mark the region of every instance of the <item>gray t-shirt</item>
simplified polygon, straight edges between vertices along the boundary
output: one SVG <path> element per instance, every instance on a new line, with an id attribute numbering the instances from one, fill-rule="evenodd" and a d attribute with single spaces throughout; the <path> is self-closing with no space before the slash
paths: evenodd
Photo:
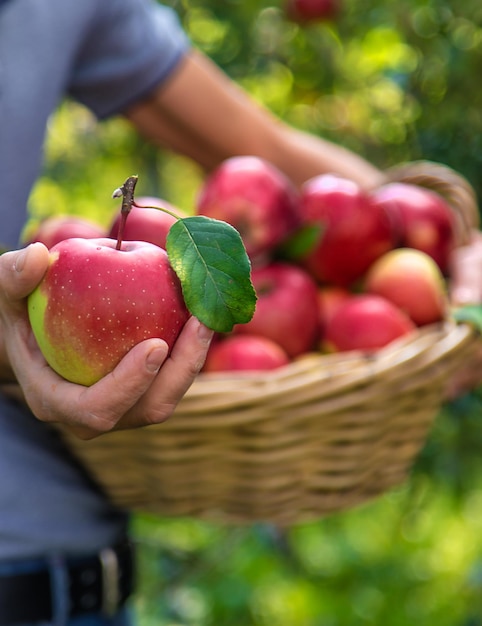
<path id="1" fill-rule="evenodd" d="M 26 205 L 29 194 L 41 167 L 43 142 L 48 118 L 66 94 L 87 106 L 101 119 L 120 112 L 128 105 L 147 94 L 170 75 L 189 47 L 189 43 L 174 13 L 150 0 L 0 0 L 0 220 L 0 244 L 16 248 L 26 217 Z M 125 515 L 113 509 L 66 454 L 56 434 L 21 407 L 0 396 L 0 558 L 26 557 L 59 551 L 78 552 L 94 550 L 116 539 L 125 524 Z"/>

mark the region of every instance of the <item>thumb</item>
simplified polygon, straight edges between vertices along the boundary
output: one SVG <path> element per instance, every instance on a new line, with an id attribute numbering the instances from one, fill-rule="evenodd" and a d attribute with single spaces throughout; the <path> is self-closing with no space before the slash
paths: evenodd
<path id="1" fill-rule="evenodd" d="M 49 251 L 42 243 L 34 243 L 22 249 L 8 252 L 0 256 L 0 288 L 7 300 L 14 301 L 22 299 L 28 296 L 34 289 L 42 279 L 49 265 Z"/>

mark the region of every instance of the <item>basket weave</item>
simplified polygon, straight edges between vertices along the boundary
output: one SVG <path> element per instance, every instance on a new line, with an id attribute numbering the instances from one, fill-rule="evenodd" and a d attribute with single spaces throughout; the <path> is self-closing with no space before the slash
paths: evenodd
<path id="1" fill-rule="evenodd" d="M 441 406 L 448 381 L 454 372 L 469 362 L 480 340 L 472 328 L 449 321 L 415 331 L 369 357 L 357 352 L 328 355 L 309 354 L 283 368 L 262 375 L 200 374 L 167 423 L 135 430 L 114 432 L 85 443 L 62 431 L 69 446 L 114 502 L 133 511 L 142 511 L 168 516 L 190 516 L 215 518 L 234 523 L 268 521 L 284 526 L 316 518 L 360 504 L 404 482 Z M 436 164 L 421 162 L 390 170 L 389 179 L 420 183 L 444 192 L 459 215 L 461 241 L 477 218 L 477 207 L 471 187 L 453 171 Z"/>

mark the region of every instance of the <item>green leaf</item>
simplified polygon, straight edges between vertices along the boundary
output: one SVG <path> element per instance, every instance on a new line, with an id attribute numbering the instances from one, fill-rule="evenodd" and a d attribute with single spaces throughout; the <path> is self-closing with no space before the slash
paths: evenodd
<path id="1" fill-rule="evenodd" d="M 460 323 L 468 323 L 476 328 L 480 332 L 482 332 L 482 305 L 468 305 L 455 309 L 452 313 L 455 320 Z"/>
<path id="2" fill-rule="evenodd" d="M 311 224 L 307 224 L 301 227 L 288 239 L 280 246 L 278 253 L 282 258 L 292 260 L 297 260 L 303 257 L 313 250 L 320 240 L 324 231 L 322 224 L 318 223 L 313 223 Z"/>
<path id="3" fill-rule="evenodd" d="M 240 235 L 237 230 L 225 222 L 202 216 L 195 216 L 180 219 L 173 224 L 167 236 L 166 247 L 170 262 L 181 283 L 184 299 L 190 312 L 207 326 L 218 332 L 230 332 L 235 324 L 247 323 L 253 316 L 256 304 L 256 294 L 251 281 L 251 265 Z"/>

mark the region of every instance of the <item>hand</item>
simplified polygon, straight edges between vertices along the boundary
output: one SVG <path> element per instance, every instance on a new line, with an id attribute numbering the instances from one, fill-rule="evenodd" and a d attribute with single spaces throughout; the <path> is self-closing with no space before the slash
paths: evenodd
<path id="1" fill-rule="evenodd" d="M 477 304 L 482 304 L 482 232 L 478 231 L 474 231 L 469 244 L 456 249 L 453 255 L 451 273 L 451 300 L 454 305 Z"/>
<path id="2" fill-rule="evenodd" d="M 80 438 L 89 439 L 114 429 L 133 428 L 165 421 L 172 413 L 202 367 L 213 333 L 193 317 L 188 320 L 169 357 L 167 345 L 162 339 L 149 339 L 135 346 L 122 360 L 114 371 L 89 388 L 65 381 L 48 366 L 37 345 L 28 320 L 26 298 L 41 280 L 48 266 L 48 250 L 41 244 L 33 244 L 22 250 L 5 253 L 0 258 L 0 317 L 2 322 L 3 348 L 25 400 L 37 418 L 43 421 L 65 423 Z"/>
<path id="3" fill-rule="evenodd" d="M 482 306 L 482 233 L 474 230 L 470 243 L 457 249 L 452 257 L 451 280 L 451 288 L 450 293 L 451 301 L 454 306 L 461 306 L 469 304 L 478 304 Z M 446 395 L 447 399 L 453 399 L 473 389 L 482 383 L 482 338 L 476 347 L 472 356 L 463 369 L 459 370 L 450 382 Z"/>

